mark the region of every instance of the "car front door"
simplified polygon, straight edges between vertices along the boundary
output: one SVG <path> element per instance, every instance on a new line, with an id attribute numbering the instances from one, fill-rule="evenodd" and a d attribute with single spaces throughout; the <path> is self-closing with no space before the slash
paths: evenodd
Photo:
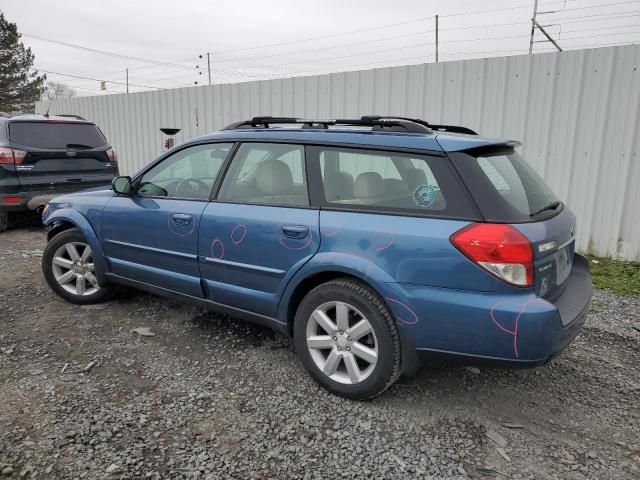
<path id="1" fill-rule="evenodd" d="M 199 243 L 201 271 L 208 297 L 213 301 L 264 315 L 274 316 L 281 295 L 289 280 L 319 249 L 319 210 L 310 207 L 306 175 L 304 149 L 301 145 L 266 143 L 244 143 L 239 147 L 230 164 L 217 196 L 204 210 L 201 221 Z"/>
<path id="2" fill-rule="evenodd" d="M 202 213 L 209 201 L 211 191 L 226 157 L 233 146 L 230 142 L 189 146 L 170 155 L 146 171 L 133 182 L 132 195 L 116 195 L 107 203 L 102 216 L 102 244 L 112 274 L 146 284 L 197 297 L 203 297 L 198 260 L 198 228 Z"/>

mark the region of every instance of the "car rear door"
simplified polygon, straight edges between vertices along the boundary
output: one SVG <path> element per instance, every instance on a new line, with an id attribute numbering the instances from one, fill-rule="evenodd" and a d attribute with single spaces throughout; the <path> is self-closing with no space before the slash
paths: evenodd
<path id="1" fill-rule="evenodd" d="M 107 141 L 95 124 L 89 122 L 60 120 L 34 121 L 16 120 L 9 123 L 9 139 L 13 148 L 26 152 L 20 163 L 16 163 L 16 173 L 23 191 L 76 190 L 109 184 L 117 172 L 117 164 Z"/>
<path id="2" fill-rule="evenodd" d="M 282 293 L 291 277 L 319 250 L 319 209 L 310 207 L 307 184 L 304 149 L 301 145 L 269 143 L 245 143 L 240 146 L 231 162 L 216 199 L 205 208 L 200 225 L 199 250 L 202 277 L 208 298 L 213 301 L 264 315 L 274 316 Z"/>

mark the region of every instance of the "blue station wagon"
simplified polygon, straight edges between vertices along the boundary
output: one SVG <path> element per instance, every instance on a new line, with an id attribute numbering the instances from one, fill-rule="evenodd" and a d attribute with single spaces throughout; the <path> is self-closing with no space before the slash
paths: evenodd
<path id="1" fill-rule="evenodd" d="M 585 321 L 592 291 L 588 260 L 574 252 L 576 218 L 517 152 L 518 142 L 484 138 L 461 126 L 432 125 L 420 119 L 369 116 L 358 119 L 328 120 L 258 117 L 176 146 L 134 176 L 114 178 L 112 188 L 65 195 L 50 202 L 44 214 L 48 241 L 43 257 L 44 278 L 55 293 L 72 303 L 85 304 L 108 300 L 120 284 L 195 303 L 212 310 L 253 321 L 292 336 L 300 360 L 312 377 L 327 390 L 350 399 L 366 399 L 381 393 L 399 377 L 435 357 L 457 358 L 468 364 L 540 365 L 561 352 L 575 337 Z"/>

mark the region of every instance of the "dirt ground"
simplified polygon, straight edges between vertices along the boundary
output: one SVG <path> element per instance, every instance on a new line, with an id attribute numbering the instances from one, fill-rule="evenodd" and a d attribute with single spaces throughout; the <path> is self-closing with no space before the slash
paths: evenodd
<path id="1" fill-rule="evenodd" d="M 159 478 L 402 478 L 627 479 L 640 477 L 640 299 L 598 291 L 585 329 L 565 353 L 546 366 L 530 370 L 496 370 L 432 364 L 370 402 L 352 402 L 327 394 L 310 380 L 292 352 L 288 341 L 268 330 L 143 293 L 125 289 L 109 304 L 79 307 L 60 301 L 44 284 L 40 264 L 45 241 L 42 229 L 30 228 L 0 233 L 0 478 L 94 479 Z M 149 327 L 154 336 L 141 336 L 131 331 L 138 327 Z"/>

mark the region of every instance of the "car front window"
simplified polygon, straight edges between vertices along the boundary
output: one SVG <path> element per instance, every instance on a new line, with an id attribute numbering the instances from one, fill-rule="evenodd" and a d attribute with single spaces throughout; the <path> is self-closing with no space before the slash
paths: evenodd
<path id="1" fill-rule="evenodd" d="M 144 197 L 161 197 L 180 198 L 204 200 L 208 199 L 221 168 L 233 144 L 226 143 L 224 144 L 210 144 L 193 146 L 177 152 L 164 160 L 146 172 L 140 181 L 137 194 Z"/>

